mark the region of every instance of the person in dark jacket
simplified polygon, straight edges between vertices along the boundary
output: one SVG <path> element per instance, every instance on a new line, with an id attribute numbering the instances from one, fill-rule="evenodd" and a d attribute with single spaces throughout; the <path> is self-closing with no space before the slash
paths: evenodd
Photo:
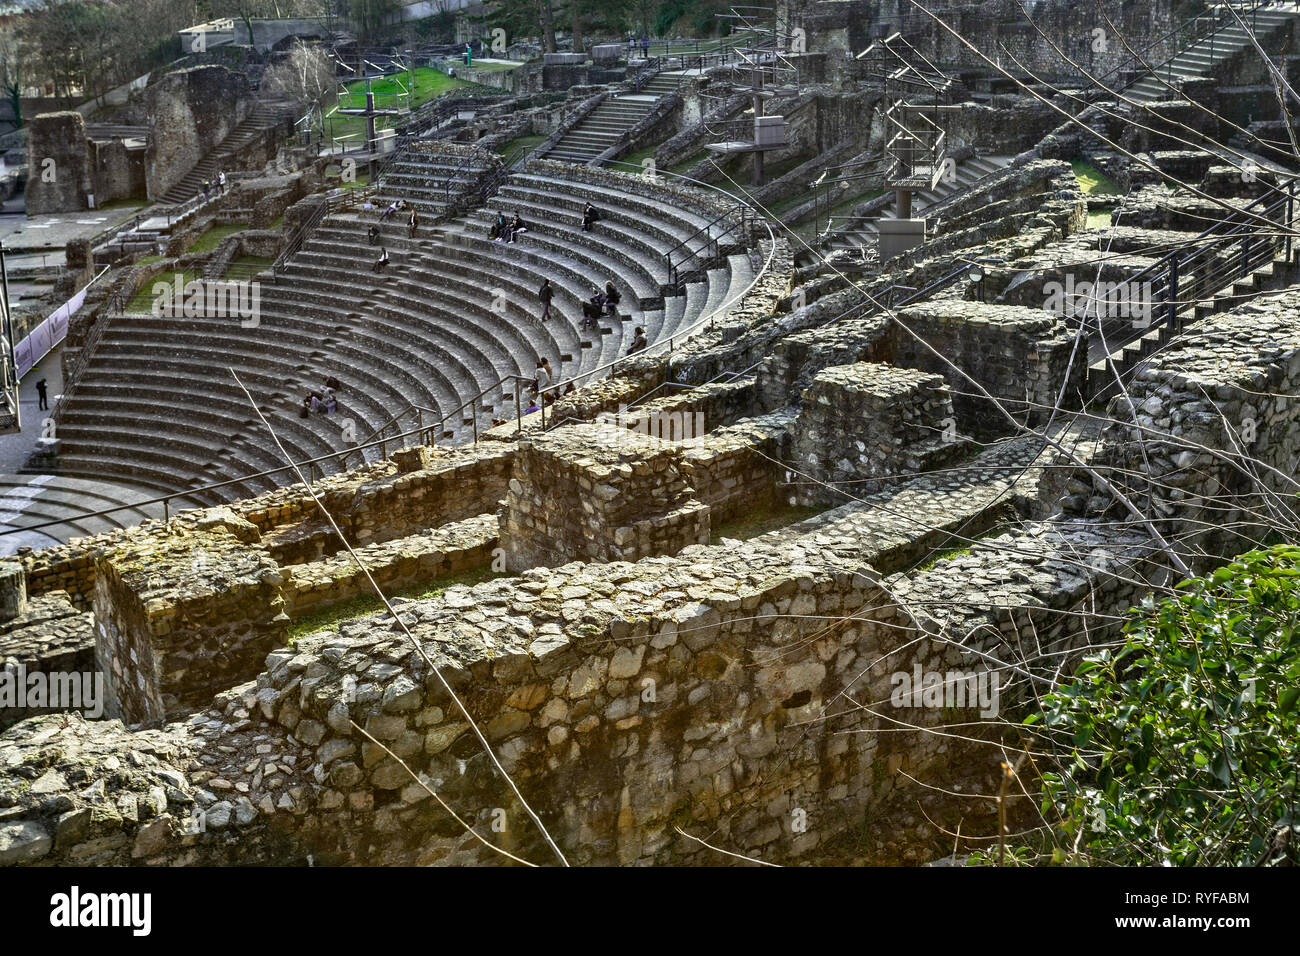
<path id="1" fill-rule="evenodd" d="M 553 289 L 549 277 L 544 279 L 543 283 L 538 292 L 538 296 L 543 305 L 541 317 L 541 321 L 546 321 L 549 317 L 553 293 Z"/>
<path id="2" fill-rule="evenodd" d="M 643 350 L 647 347 L 647 341 L 645 332 L 643 328 L 639 326 L 635 328 L 633 340 L 628 349 L 627 354 L 631 355 Z"/>
<path id="3" fill-rule="evenodd" d="M 604 294 L 597 288 L 590 299 L 583 303 L 583 318 L 581 326 L 584 330 L 597 327 L 599 318 L 603 312 L 604 306 Z"/>
<path id="4" fill-rule="evenodd" d="M 584 209 L 582 225 L 582 231 L 588 232 L 592 232 L 592 225 L 600 220 L 599 214 L 591 203 L 587 203 Z"/>
<path id="5" fill-rule="evenodd" d="M 617 314 L 617 307 L 621 298 L 612 281 L 607 281 L 605 285 L 604 298 L 604 305 L 607 315 L 614 316 Z"/>

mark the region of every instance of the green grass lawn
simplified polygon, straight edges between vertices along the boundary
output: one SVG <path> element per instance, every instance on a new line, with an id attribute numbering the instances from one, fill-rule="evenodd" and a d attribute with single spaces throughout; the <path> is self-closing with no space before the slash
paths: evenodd
<path id="1" fill-rule="evenodd" d="M 782 502 L 770 508 L 758 510 L 743 517 L 721 525 L 711 536 L 711 544 L 719 544 L 722 538 L 745 540 L 785 527 L 821 513 L 822 509 L 788 505 Z"/>
<path id="2" fill-rule="evenodd" d="M 188 249 L 187 253 L 207 253 L 215 251 L 222 241 L 229 237 L 245 230 L 246 226 L 237 224 L 212 226 L 201 235 Z"/>
<path id="3" fill-rule="evenodd" d="M 541 135 L 527 135 L 511 140 L 498 149 L 498 154 L 506 158 L 518 150 L 530 152 L 543 142 L 548 137 Z"/>
<path id="4" fill-rule="evenodd" d="M 102 204 L 97 207 L 100 210 L 107 211 L 134 208 L 140 208 L 149 205 L 149 201 L 145 199 L 120 198 Z"/>
<path id="5" fill-rule="evenodd" d="M 1080 160 L 1073 160 L 1071 165 L 1082 190 L 1087 195 L 1119 195 L 1120 191 L 1111 179 L 1091 165 Z"/>
<path id="6" fill-rule="evenodd" d="M 251 267 L 261 270 L 269 269 L 274 263 L 275 259 L 270 257 L 247 255 L 241 255 L 232 259 L 228 265 L 228 270 L 235 271 L 235 267 Z"/>
<path id="7" fill-rule="evenodd" d="M 476 85 L 459 78 L 451 77 L 431 67 L 419 67 L 414 72 L 414 85 L 412 85 L 412 74 L 408 72 L 370 80 L 370 89 L 375 98 L 375 105 L 380 108 L 399 108 L 412 110 L 449 91 Z M 326 130 L 336 137 L 352 134 L 354 140 L 365 138 L 366 124 L 364 117 L 333 113 L 326 116 Z M 336 106 L 340 108 L 363 108 L 366 102 L 367 80 L 358 80 L 347 85 L 346 90 L 339 98 Z M 382 129 L 402 120 L 400 116 L 377 119 Z M 409 97 L 397 94 L 410 93 Z"/>
<path id="8" fill-rule="evenodd" d="M 1096 229 L 1109 228 L 1112 223 L 1112 213 L 1108 210 L 1100 210 L 1087 213 L 1087 230 Z"/>
<path id="9" fill-rule="evenodd" d="M 370 595 L 362 595 L 339 605 L 303 617 L 290 625 L 289 640 L 290 647 L 303 637 L 331 629 L 344 621 L 381 610 L 383 606 L 377 597 Z M 424 583 L 394 594 L 388 597 L 405 597 L 418 600 L 435 597 L 454 585 L 473 585 L 503 575 L 495 574 L 488 567 Z"/>
<path id="10" fill-rule="evenodd" d="M 173 270 L 161 273 L 143 286 L 126 305 L 125 311 L 132 313 L 151 313 L 155 298 L 152 290 L 157 283 L 168 283 L 174 290 L 177 272 Z M 194 269 L 187 269 L 180 273 L 182 286 L 198 277 Z"/>
<path id="11" fill-rule="evenodd" d="M 620 161 L 634 166 L 641 167 L 646 159 L 652 159 L 658 147 L 652 146 L 635 151 L 624 156 L 620 157 Z"/>

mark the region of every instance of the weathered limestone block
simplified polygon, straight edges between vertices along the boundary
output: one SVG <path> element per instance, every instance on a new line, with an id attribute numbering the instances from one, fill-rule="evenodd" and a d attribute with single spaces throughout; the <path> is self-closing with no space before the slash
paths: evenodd
<path id="1" fill-rule="evenodd" d="M 20 614 L 0 623 L 0 665 L 7 673 L 0 672 L 0 729 L 33 714 L 75 709 L 91 716 L 100 716 L 105 703 L 103 681 L 96 671 L 92 615 L 74 608 L 66 592 L 51 591 L 30 599 Z"/>
<path id="2" fill-rule="evenodd" d="M 796 425 L 793 454 L 796 470 L 812 480 L 792 478 L 795 497 L 806 505 L 835 504 L 877 489 L 883 478 L 937 467 L 967 451 L 970 442 L 958 436 L 951 398 L 942 376 L 866 362 L 822 369 L 804 395 L 804 405 Z"/>
<path id="3" fill-rule="evenodd" d="M 179 709 L 208 704 L 214 693 L 256 673 L 268 651 L 284 643 L 288 621 L 280 589 L 286 576 L 261 546 L 257 528 L 225 508 L 196 513 L 197 518 L 131 537 L 98 557 L 94 602 L 96 622 L 96 656 L 110 688 L 111 713 L 131 722 L 163 717 Z"/>
<path id="4" fill-rule="evenodd" d="M 27 604 L 26 577 L 22 564 L 12 560 L 0 561 L 0 623 L 11 621 L 25 612 Z"/>
<path id="5" fill-rule="evenodd" d="M 520 442 L 501 520 L 501 542 L 508 571 L 556 565 L 575 560 L 635 560 L 650 555 L 674 554 L 687 545 L 708 542 L 710 524 L 709 507 L 700 502 L 685 475 L 678 445 L 615 425 L 585 424 L 562 429 Z"/>
<path id="6" fill-rule="evenodd" d="M 80 211 L 88 208 L 87 195 L 93 188 L 85 121 L 75 110 L 37 115 L 26 126 L 29 175 L 26 192 L 27 213 L 33 215 Z"/>

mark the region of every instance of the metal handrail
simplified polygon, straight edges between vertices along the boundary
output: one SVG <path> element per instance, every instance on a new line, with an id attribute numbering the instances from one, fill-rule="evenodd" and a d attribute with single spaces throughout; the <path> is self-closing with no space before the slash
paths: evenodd
<path id="1" fill-rule="evenodd" d="M 748 213 L 751 207 L 737 200 L 734 205 L 720 213 L 690 236 L 681 240 L 665 254 L 669 276 L 669 284 L 678 288 L 682 283 L 682 276 L 688 263 L 717 261 L 721 254 L 721 241 L 738 228 L 740 232 L 740 241 L 744 242 L 748 234 Z M 731 223 L 718 234 L 714 235 L 714 227 L 724 220 L 732 219 L 739 213 L 740 221 Z M 691 247 L 702 235 L 705 243 L 697 250 Z M 674 256 L 682 250 L 686 253 L 674 263 Z"/>
<path id="2" fill-rule="evenodd" d="M 1121 77 L 1126 71 L 1134 71 L 1134 76 L 1114 89 L 1115 92 L 1124 92 L 1142 79 L 1148 73 L 1157 77 L 1161 68 L 1169 68 L 1175 59 L 1204 39 L 1215 36 L 1223 29 L 1238 22 L 1229 9 L 1237 9 L 1238 15 L 1248 13 L 1252 15 L 1252 33 L 1258 20 L 1254 18 L 1260 8 L 1269 4 L 1272 0 L 1234 0 L 1228 3 L 1216 6 L 1210 12 L 1191 17 L 1167 33 L 1136 50 L 1132 50 L 1123 63 L 1094 78 L 1094 82 L 1103 89 L 1109 89 L 1111 80 Z M 1147 61 L 1145 54 L 1159 47 L 1177 36 L 1180 41 L 1174 52 L 1153 65 Z"/>
<path id="3" fill-rule="evenodd" d="M 400 441 L 415 435 L 423 435 L 428 429 L 421 425 L 414 429 L 353 446 L 347 449 L 256 473 L 211 483 L 145 500 L 98 511 L 16 528 L 0 529 L 0 536 L 61 525 L 80 518 L 97 517 L 163 503 L 165 521 L 169 514 L 170 502 L 208 492 L 306 467 L 311 475 L 311 467 L 330 460 L 338 463 L 340 456 L 349 456 L 370 447 L 386 448 L 388 442 Z M 563 386 L 607 372 L 630 358 L 638 358 L 667 346 L 671 353 L 675 339 L 688 338 L 706 322 L 712 323 L 714 316 L 726 310 L 749 293 L 766 273 L 775 254 L 775 234 L 767 220 L 759 215 L 758 220 L 766 227 L 773 247 L 763 265 L 744 289 L 685 329 L 666 339 L 651 344 L 633 356 L 623 356 L 566 380 L 552 384 L 548 389 L 558 394 Z M 734 199 L 716 186 L 678 174 L 660 171 L 659 175 L 671 176 Z M 541 409 L 545 427 L 545 404 Z M 493 388 L 489 388 L 475 398 L 480 398 Z M 513 376 L 526 382 L 531 380 L 521 376 Z M 477 440 L 477 420 L 475 420 L 475 434 Z M 614 160 L 616 165 L 629 165 Z M 455 411 L 463 411 L 464 405 Z M 439 424 L 445 424 L 447 416 Z"/>
<path id="4" fill-rule="evenodd" d="M 307 237 L 325 218 L 328 214 L 330 206 L 329 199 L 325 198 L 317 204 L 310 216 L 300 225 L 275 261 L 272 267 L 273 274 L 280 275 L 286 267 L 289 259 L 300 250 Z"/>
<path id="5" fill-rule="evenodd" d="M 1287 260 L 1292 257 L 1292 238 L 1289 233 L 1293 224 L 1296 179 L 1287 181 L 1285 193 L 1260 210 L 1255 209 L 1271 196 L 1266 194 L 1208 228 L 1191 240 L 1124 281 L 1131 288 L 1148 282 L 1152 288 L 1151 300 L 1162 304 L 1158 317 L 1141 326 L 1124 317 L 1098 317 L 1096 330 L 1087 334 L 1089 349 L 1097 338 L 1104 340 L 1108 355 L 1164 326 L 1177 328 L 1180 313 L 1186 306 L 1218 291 L 1250 273 L 1276 256 L 1278 242 L 1285 242 Z M 1284 215 L 1286 235 L 1271 235 L 1261 228 L 1261 220 Z M 1218 265 L 1212 264 L 1239 243 L 1242 247 L 1236 257 Z M 1116 331 L 1126 325 L 1127 332 Z"/>
<path id="6" fill-rule="evenodd" d="M 444 429 L 448 420 L 477 405 L 480 400 L 510 382 L 535 384 L 535 379 L 512 373 L 503 377 L 443 416 L 436 422 L 428 426 L 423 423 L 423 412 L 434 414 L 438 412 L 412 402 L 391 416 L 387 421 L 373 430 L 367 442 L 341 453 L 340 467 L 345 464 L 352 453 L 364 447 L 379 445 L 382 456 L 386 456 L 386 442 L 400 440 L 416 434 L 421 444 L 435 446 L 439 431 Z M 401 418 L 412 413 L 417 414 L 417 428 L 398 433 L 390 438 L 386 433 L 389 428 L 399 424 Z M 518 387 L 514 394 L 516 408 L 517 428 L 522 431 L 522 412 Z M 474 444 L 478 444 L 478 420 L 476 415 L 472 415 Z M 542 407 L 543 423 L 545 419 L 544 402 Z M 548 386 L 546 391 L 552 391 L 554 386 Z"/>

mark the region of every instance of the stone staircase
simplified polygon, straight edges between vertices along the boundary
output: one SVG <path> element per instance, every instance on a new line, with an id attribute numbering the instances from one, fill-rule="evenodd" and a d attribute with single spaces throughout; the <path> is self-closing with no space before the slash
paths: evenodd
<path id="1" fill-rule="evenodd" d="M 358 210 L 332 215 L 320 225 L 277 277 L 262 274 L 259 324 L 245 329 L 237 318 L 176 318 L 147 314 L 114 316 L 60 419 L 60 473 L 176 491 L 281 467 L 283 460 L 228 370 L 235 369 L 288 451 L 299 460 L 345 452 L 413 403 L 423 408 L 426 427 L 448 415 L 438 439 L 452 444 L 515 414 L 515 387 L 497 385 L 508 373 L 531 377 L 538 357 L 549 357 L 560 381 L 592 373 L 626 353 L 635 325 L 644 326 L 651 344 L 674 335 L 742 293 L 755 273 L 748 254 L 731 254 L 678 295 L 667 294 L 662 253 L 712 220 L 711 210 L 667 203 L 634 177 L 615 185 L 594 185 L 558 175 L 553 164 L 539 163 L 507 179 L 490 206 L 408 238 L 405 222 L 389 221 L 378 226 L 392 262 L 383 276 L 369 270 L 378 250 L 367 245 L 366 232 L 380 213 Z M 601 321 L 597 330 L 581 330 L 581 301 L 610 279 L 620 291 L 622 315 Z M 332 375 L 341 382 L 338 414 L 299 417 L 303 395 Z M 249 496 L 294 479 L 287 472 L 193 495 L 204 503 Z M 488 240 L 488 224 L 498 213 L 518 210 L 530 229 L 513 245 Z M 555 288 L 551 319 L 541 323 L 536 291 L 545 275 Z M 583 205 L 590 200 L 605 215 L 592 234 L 580 231 Z M 491 388 L 477 414 L 450 415 L 464 402 Z M 360 465 L 361 455 L 326 462 L 324 472 Z M 398 424 L 415 428 L 415 414 Z"/>
<path id="2" fill-rule="evenodd" d="M 417 209 L 422 217 L 429 219 L 440 217 L 448 210 L 448 199 L 453 201 L 471 190 L 495 168 L 494 157 L 485 151 L 478 155 L 464 157 L 442 153 L 425 153 L 415 149 L 406 149 L 385 171 L 379 180 L 375 201 L 383 208 L 396 198 L 403 198 Z"/>
<path id="3" fill-rule="evenodd" d="M 1011 162 L 1012 157 L 990 155 L 973 157 L 957 164 L 955 181 L 951 183 L 942 181 L 932 190 L 921 191 L 913 194 L 913 215 L 923 216 L 926 209 L 938 203 L 949 196 L 967 189 L 976 181 L 998 171 Z M 831 251 L 845 249 L 855 250 L 867 246 L 875 246 L 878 235 L 878 226 L 875 220 L 866 220 L 835 231 L 827 241 L 826 248 Z M 804 249 L 797 257 L 797 264 L 801 267 L 813 264 L 815 256 Z"/>
<path id="4" fill-rule="evenodd" d="M 0 554 L 12 554 L 20 547 L 40 548 L 67 542 L 71 539 L 138 524 L 146 518 L 163 516 L 163 506 L 159 504 L 137 506 L 133 504 L 153 496 L 147 489 L 132 485 L 57 475 L 0 475 L 0 531 L 13 532 L 0 535 Z M 89 516 L 95 512 L 122 506 L 130 506 L 107 515 Z M 53 521 L 61 523 L 29 531 L 18 530 Z"/>
<path id="5" fill-rule="evenodd" d="M 608 97 L 569 130 L 543 156 L 548 159 L 581 163 L 587 163 L 610 147 L 628 130 L 635 127 L 653 108 L 659 97 L 649 93 Z"/>
<path id="6" fill-rule="evenodd" d="M 260 100 L 249 116 L 234 129 L 223 142 L 212 150 L 179 182 L 164 194 L 161 201 L 170 204 L 182 203 L 200 193 L 205 180 L 214 181 L 221 170 L 235 168 L 238 164 L 231 159 L 255 140 L 293 116 L 295 108 L 290 102 L 276 99 Z"/>
<path id="7" fill-rule="evenodd" d="M 1140 102 L 1170 99 L 1170 86 L 1177 88 L 1183 81 L 1211 76 L 1217 66 L 1252 46 L 1249 33 L 1230 14 L 1216 32 L 1197 41 L 1180 51 L 1168 62 L 1157 67 L 1154 75 L 1148 75 L 1140 79 L 1125 91 L 1126 96 Z M 1234 3 L 1247 26 L 1253 26 L 1256 37 L 1265 50 L 1271 50 L 1270 41 L 1276 38 L 1288 24 L 1300 17 L 1300 4 L 1293 2 L 1268 3 L 1251 11 L 1248 3 Z"/>

